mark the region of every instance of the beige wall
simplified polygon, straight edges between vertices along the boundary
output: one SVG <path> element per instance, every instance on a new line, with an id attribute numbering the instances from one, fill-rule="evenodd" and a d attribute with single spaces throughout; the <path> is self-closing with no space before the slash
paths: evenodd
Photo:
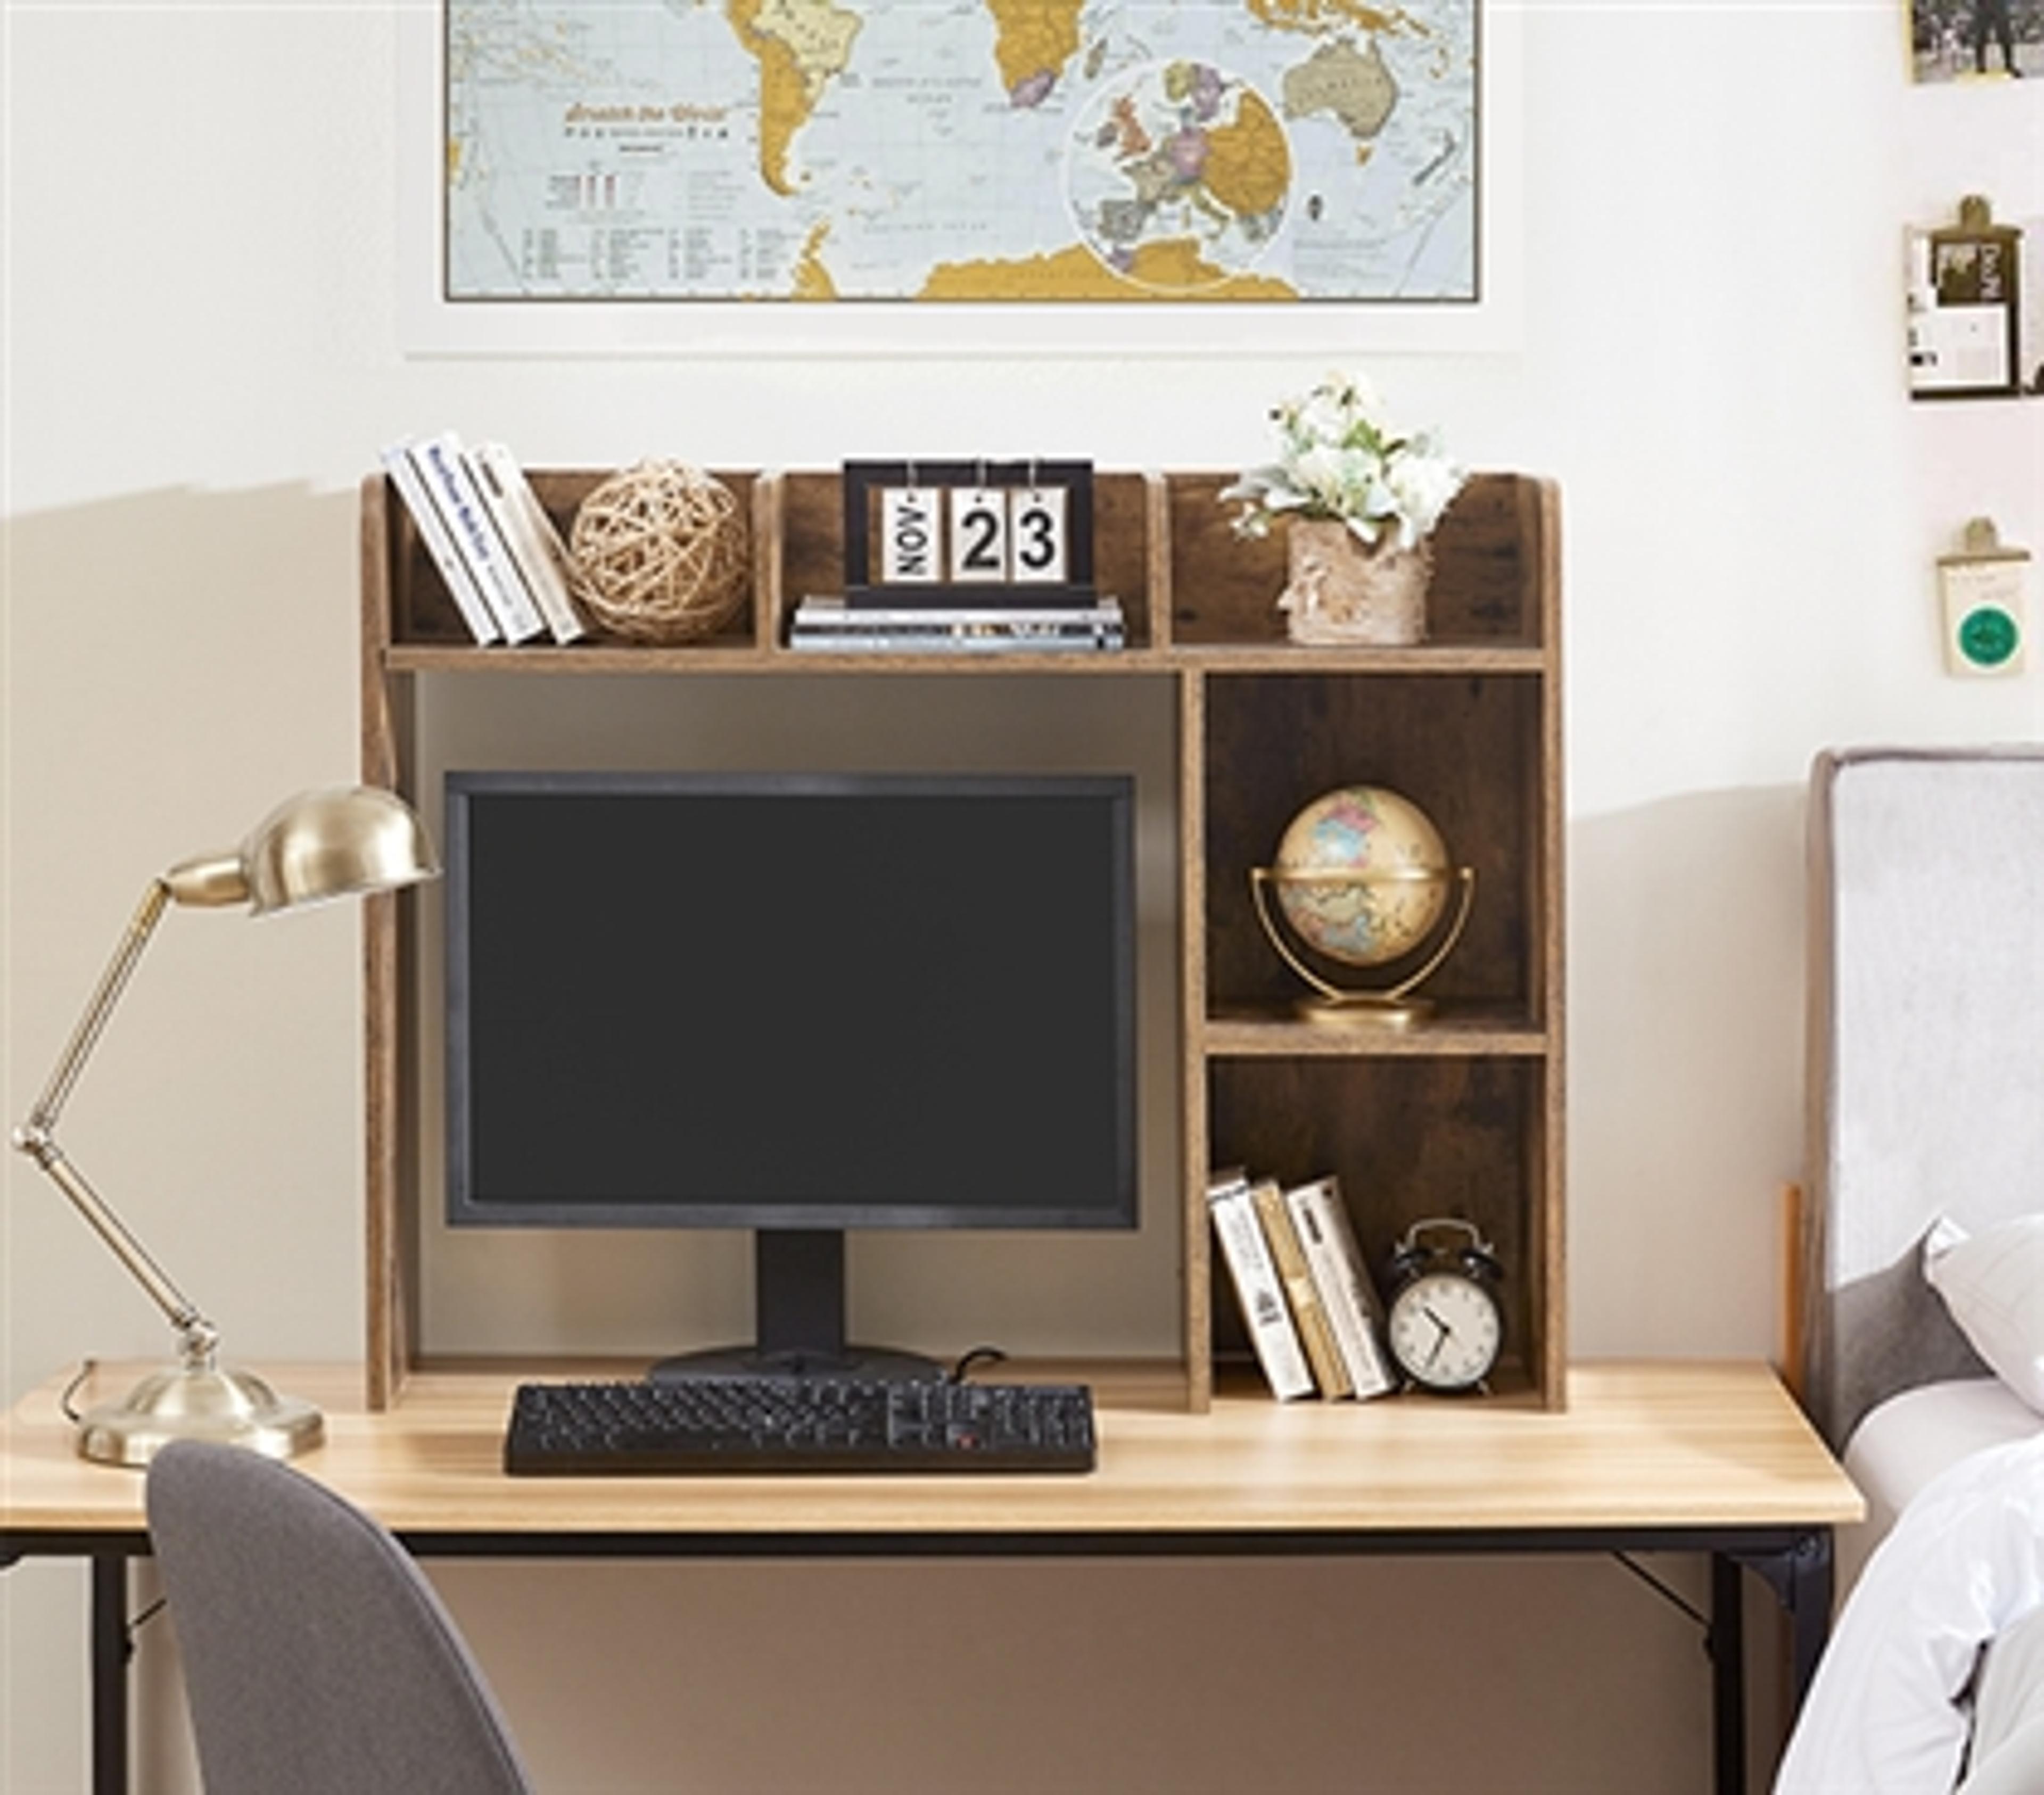
<path id="1" fill-rule="evenodd" d="M 1899 392 L 1899 228 L 1979 186 L 2011 213 L 2044 213 L 2044 95 L 1907 90 L 1893 5 L 1677 9 L 1525 6 L 1524 318 L 1517 348 L 1500 355 L 1373 357 L 1362 324 L 1350 356 L 1477 462 L 1558 475 L 1566 516 L 1573 1061 L 1570 1325 L 1578 1352 L 1765 1353 L 1778 1301 L 1775 1189 L 1796 1168 L 1800 1099 L 1800 782 L 1815 748 L 1847 742 L 2034 738 L 2044 728 L 2040 679 L 1967 685 L 1938 670 L 1928 566 L 1966 515 L 1991 510 L 2009 539 L 2044 547 L 2044 403 L 1911 411 Z M 605 464 L 658 451 L 733 465 L 810 464 L 944 446 L 1088 452 L 1105 466 L 1233 466 L 1260 455 L 1266 403 L 1321 370 L 1248 320 L 1239 355 L 928 361 L 907 357 L 418 359 L 398 344 L 391 221 L 399 193 L 393 7 L 145 3 L 121 9 L 10 5 L 5 13 L 5 893 L 6 1112 L 19 1115 L 146 877 L 173 857 L 231 839 L 279 794 L 353 767 L 354 484 L 385 440 L 451 424 L 540 462 Z M 1693 1628 L 1616 1567 L 1597 1562 L 1504 1565 L 459 1568 L 444 1579 L 551 1788 L 1217 1792 L 1277 1775 L 1298 1790 L 1491 1789 L 1691 1795 L 1708 1785 L 1704 1664 Z M 339 910 L 264 926 L 214 916 L 172 919 L 67 1123 L 78 1157 L 256 1359 L 358 1351 L 361 1298 L 355 919 Z M 9 1397 L 84 1353 L 156 1353 L 161 1326 L 60 1204 L 11 1164 L 0 1220 L 0 1394 Z M 0 1789 L 29 1795 L 82 1785 L 82 1581 L 36 1567 L 0 1578 Z M 157 1623 L 144 1651 L 144 1788 L 188 1786 Z M 915 1744 L 893 1716 L 929 1708 L 947 1716 Z M 1662 1567 L 1695 1596 L 1696 1566 Z"/>

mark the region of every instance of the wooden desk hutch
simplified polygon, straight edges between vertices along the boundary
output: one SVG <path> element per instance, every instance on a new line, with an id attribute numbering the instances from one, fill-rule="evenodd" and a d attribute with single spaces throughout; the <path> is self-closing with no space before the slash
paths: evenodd
<path id="1" fill-rule="evenodd" d="M 1558 491 L 1550 481 L 1507 473 L 1473 478 L 1438 530 L 1428 642 L 1400 649 L 1309 649 L 1286 642 L 1274 600 L 1285 582 L 1282 541 L 1236 539 L 1216 474 L 1101 473 L 1095 488 L 1095 578 L 1127 611 L 1128 647 L 1118 652 L 962 656 L 801 654 L 786 646 L 787 619 L 801 596 L 842 589 L 843 527 L 836 473 L 722 471 L 749 512 L 754 555 L 749 602 L 717 635 L 676 648 L 589 640 L 568 646 L 474 646 L 405 510 L 379 473 L 363 488 L 363 777 L 415 796 L 413 740 L 426 674 L 483 680 L 556 676 L 892 676 L 1166 681 L 1176 689 L 1184 1248 L 1181 1352 L 1164 1371 L 1193 1411 L 1210 1406 L 1216 1370 L 1245 1354 L 1231 1294 L 1214 1280 L 1203 1179 L 1212 1164 L 1339 1174 L 1366 1252 L 1378 1263 L 1407 1224 L 1428 1214 L 1461 1213 L 1485 1231 L 1506 1266 L 1507 1357 L 1497 1400 L 1564 1406 L 1562 880 Z M 1300 806 L 1327 788 L 1357 781 L 1387 784 L 1417 801 L 1477 880 L 1467 933 L 1428 987 L 1437 1014 L 1411 1030 L 1304 1022 L 1292 1014 L 1296 983 L 1259 931 L 1248 881 Z M 387 1407 L 419 1364 L 421 1190 L 409 1132 L 417 1094 L 406 1042 L 413 897 L 373 899 L 367 911 L 367 1402 Z M 597 472 L 536 472 L 540 500 L 564 530 Z"/>

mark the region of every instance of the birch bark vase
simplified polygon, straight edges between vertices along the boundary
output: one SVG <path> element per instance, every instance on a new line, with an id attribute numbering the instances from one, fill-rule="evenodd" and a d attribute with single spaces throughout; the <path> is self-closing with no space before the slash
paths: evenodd
<path id="1" fill-rule="evenodd" d="M 1279 600 L 1292 641 L 1308 644 L 1411 645 L 1426 638 L 1426 598 L 1431 572 L 1431 551 L 1425 540 L 1408 549 L 1397 548 L 1386 541 L 1366 545 L 1339 520 L 1293 520 L 1288 526 L 1289 582 Z"/>

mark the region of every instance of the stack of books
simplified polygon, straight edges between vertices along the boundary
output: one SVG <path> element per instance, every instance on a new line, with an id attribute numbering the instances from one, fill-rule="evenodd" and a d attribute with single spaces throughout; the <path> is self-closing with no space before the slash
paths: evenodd
<path id="1" fill-rule="evenodd" d="M 1112 596 L 1097 597 L 1081 604 L 1003 603 L 973 605 L 932 604 L 890 605 L 839 596 L 807 596 L 797 605 L 790 626 L 790 646 L 798 650 L 830 652 L 973 654 L 1009 652 L 1087 652 L 1121 649 L 1126 643 L 1120 602 Z"/>
<path id="2" fill-rule="evenodd" d="M 1229 1268 L 1252 1346 L 1274 1395 L 1285 1401 L 1312 1396 L 1363 1398 L 1390 1393 L 1399 1385 L 1384 1346 L 1382 1306 L 1365 1265 L 1335 1178 L 1325 1176 L 1289 1189 L 1237 1167 L 1213 1173 L 1208 1187 L 1208 1208 L 1224 1260 Z"/>
<path id="3" fill-rule="evenodd" d="M 498 443 L 465 448 L 455 431 L 390 445 L 380 457 L 466 625 L 478 644 L 517 643 L 548 638 L 563 645 L 582 639 L 589 631 L 572 598 L 573 565 L 567 549 L 511 453 Z"/>

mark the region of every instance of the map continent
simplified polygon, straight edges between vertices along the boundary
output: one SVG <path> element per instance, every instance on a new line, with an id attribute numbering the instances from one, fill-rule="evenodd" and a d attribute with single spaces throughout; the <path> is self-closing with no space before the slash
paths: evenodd
<path id="1" fill-rule="evenodd" d="M 1291 173 L 1289 142 L 1271 108 L 1254 90 L 1212 63 L 1180 59 L 1151 66 L 1100 89 L 1078 124 L 1066 167 L 1072 213 L 1082 240 L 1112 276 L 1141 285 L 1220 285 L 1252 270 L 1281 224 Z M 1159 257 L 1157 249 L 1176 244 L 1193 251 L 1193 263 Z"/>
<path id="2" fill-rule="evenodd" d="M 827 0 L 728 0 L 729 19 L 740 40 L 760 63 L 759 144 L 760 177 L 774 193 L 784 196 L 792 193 L 786 168 L 790 144 L 813 111 L 829 80 L 845 68 L 862 21 L 858 15 Z"/>
<path id="3" fill-rule="evenodd" d="M 1068 62 L 1077 54 L 1082 42 L 1079 25 L 1085 0 L 986 0 L 996 28 L 995 59 L 1003 86 L 1015 105 L 1030 107 L 1040 103 L 1055 87 Z"/>
<path id="4" fill-rule="evenodd" d="M 1356 143 L 1359 156 L 1368 154 L 1368 148 L 1389 122 L 1400 98 L 1397 83 L 1374 44 L 1362 50 L 1343 39 L 1320 45 L 1307 60 L 1286 71 L 1282 98 L 1287 117 L 1302 118 L 1324 113 L 1338 121 Z"/>
<path id="5" fill-rule="evenodd" d="M 624 8 L 590 0 L 446 0 L 445 294 L 450 299 L 991 302 L 1472 301 L 1477 300 L 1479 0 L 1421 0 L 1383 9 L 1356 0 L 1189 0 L 1140 6 L 1111 0 L 929 0 L 910 8 L 863 0 L 659 0 Z"/>

